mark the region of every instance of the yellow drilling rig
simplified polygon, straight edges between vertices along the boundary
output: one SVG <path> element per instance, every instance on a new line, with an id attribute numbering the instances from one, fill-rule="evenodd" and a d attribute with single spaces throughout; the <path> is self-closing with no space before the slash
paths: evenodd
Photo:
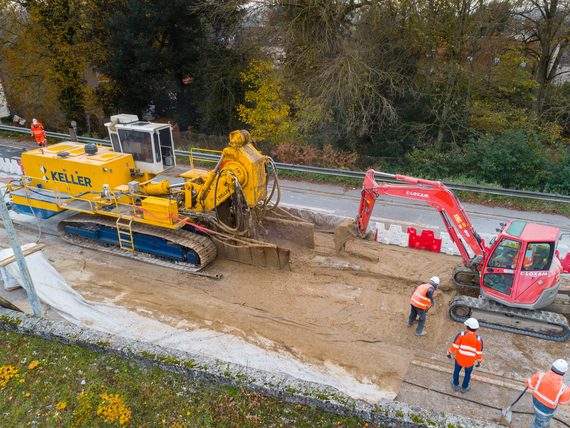
<path id="1" fill-rule="evenodd" d="M 277 204 L 270 201 L 273 195 L 279 193 L 277 171 L 272 160 L 258 151 L 247 131 L 235 131 L 230 134 L 228 146 L 221 152 L 207 151 L 220 156 L 211 170 L 199 168 L 200 158 L 191 150 L 189 158 L 190 167 L 177 166 L 171 125 L 138 120 L 136 115 L 121 114 L 111 117 L 111 122 L 106 123 L 113 148 L 73 142 L 65 142 L 23 153 L 21 159 L 23 176 L 7 185 L 15 212 L 47 218 L 65 211 L 76 213 L 59 221 L 58 230 L 65 239 L 74 243 L 195 273 L 219 256 L 236 261 L 281 269 L 289 266 L 290 250 L 249 238 L 253 211 L 273 210 Z M 272 189 L 267 189 L 270 169 L 274 176 Z"/>

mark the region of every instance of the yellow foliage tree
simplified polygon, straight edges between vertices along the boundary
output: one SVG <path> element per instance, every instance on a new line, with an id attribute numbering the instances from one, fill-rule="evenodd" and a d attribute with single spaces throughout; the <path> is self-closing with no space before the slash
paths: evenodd
<path id="1" fill-rule="evenodd" d="M 530 72 L 533 66 L 533 61 L 527 58 L 514 48 L 503 55 L 497 56 L 500 60 L 498 64 L 489 69 L 486 76 L 482 76 L 469 110 L 472 129 L 476 129 L 488 133 L 501 133 L 507 130 L 518 130 L 537 131 L 538 116 L 529 110 L 527 101 L 535 101 L 531 91 L 539 85 Z M 560 132 L 560 127 L 557 127 L 556 135 Z"/>
<path id="2" fill-rule="evenodd" d="M 100 47 L 93 44 L 89 34 L 104 23 L 101 19 L 94 19 L 102 5 L 93 0 L 55 0 L 48 2 L 33 0 L 20 1 L 0 0 L 0 68 L 0 76 L 11 111 L 30 120 L 33 116 L 51 128 L 65 127 L 65 123 L 73 119 L 81 121 L 85 114 L 100 115 L 100 110 L 94 101 L 93 91 L 88 86 L 85 76 L 90 71 L 93 58 L 102 53 Z"/>
<path id="3" fill-rule="evenodd" d="M 274 144 L 281 143 L 301 142 L 298 125 L 292 115 L 290 106 L 286 102 L 284 94 L 284 78 L 277 76 L 273 66 L 269 61 L 255 60 L 250 64 L 247 72 L 241 74 L 242 82 L 248 84 L 251 89 L 245 93 L 245 100 L 251 107 L 242 104 L 236 107 L 241 120 L 251 126 L 253 138 Z"/>

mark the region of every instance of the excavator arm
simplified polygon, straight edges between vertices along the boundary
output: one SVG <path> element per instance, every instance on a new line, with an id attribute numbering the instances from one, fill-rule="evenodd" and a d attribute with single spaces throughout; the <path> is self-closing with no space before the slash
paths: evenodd
<path id="1" fill-rule="evenodd" d="M 487 249 L 485 248 L 456 195 L 441 182 L 420 179 L 399 175 L 395 175 L 369 170 L 366 174 L 363 185 L 362 194 L 359 211 L 356 221 L 360 234 L 364 234 L 368 225 L 376 199 L 379 195 L 388 195 L 423 201 L 440 212 L 444 224 L 452 240 L 457 246 L 462 256 L 464 265 L 470 268 L 481 263 Z M 376 183 L 375 175 L 392 178 L 407 184 Z M 474 251 L 475 255 L 472 260 L 463 242 L 459 237 Z"/>

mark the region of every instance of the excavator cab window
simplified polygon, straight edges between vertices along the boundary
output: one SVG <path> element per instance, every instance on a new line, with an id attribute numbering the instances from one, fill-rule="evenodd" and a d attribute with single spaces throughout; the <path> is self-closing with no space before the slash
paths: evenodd
<path id="1" fill-rule="evenodd" d="M 488 267 L 491 267 L 507 269 L 515 269 L 517 265 L 521 248 L 522 246 L 521 242 L 505 238 L 503 238 L 499 244 L 498 244 L 493 253 L 489 258 Z"/>
<path id="2" fill-rule="evenodd" d="M 500 273 L 496 273 L 492 274 L 487 272 L 484 276 L 483 286 L 493 289 L 503 294 L 510 295 L 511 290 L 514 278 L 513 274 Z"/>
<path id="3" fill-rule="evenodd" d="M 525 252 L 523 263 L 523 271 L 544 271 L 549 270 L 551 264 L 554 251 L 554 242 L 543 242 L 539 243 L 528 243 Z"/>
<path id="4" fill-rule="evenodd" d="M 507 238 L 503 238 L 497 245 L 488 260 L 483 277 L 483 286 L 494 290 L 505 295 L 510 296 L 515 276 L 515 271 L 520 260 L 523 246 L 522 242 Z"/>

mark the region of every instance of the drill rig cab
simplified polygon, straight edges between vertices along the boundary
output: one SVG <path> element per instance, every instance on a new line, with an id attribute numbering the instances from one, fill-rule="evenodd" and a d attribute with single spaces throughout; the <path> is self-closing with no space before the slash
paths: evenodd
<path id="1" fill-rule="evenodd" d="M 166 169 L 176 166 L 173 141 L 170 125 L 143 121 L 139 121 L 138 116 L 126 114 L 111 116 L 111 122 L 105 124 L 108 130 L 114 152 L 120 153 L 131 154 L 136 168 L 143 172 L 154 174 L 159 174 Z"/>

